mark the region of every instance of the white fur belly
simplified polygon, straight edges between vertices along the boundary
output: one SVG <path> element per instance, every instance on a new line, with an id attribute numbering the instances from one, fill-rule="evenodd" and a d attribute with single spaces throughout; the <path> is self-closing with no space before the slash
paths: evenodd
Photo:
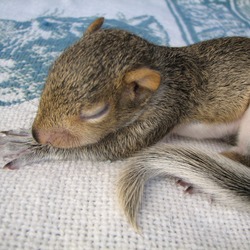
<path id="1" fill-rule="evenodd" d="M 172 133 L 177 135 L 189 137 L 197 139 L 204 139 L 221 138 L 232 135 L 237 134 L 237 145 L 232 148 L 231 150 L 243 155 L 250 155 L 250 106 L 248 108 L 240 119 L 230 123 L 218 124 L 192 123 L 180 125 L 175 127 L 172 131 Z"/>
<path id="2" fill-rule="evenodd" d="M 196 123 L 192 123 L 180 125 L 176 127 L 172 130 L 172 133 L 175 134 L 182 136 L 189 137 L 197 139 L 207 139 L 218 138 L 222 138 L 226 136 L 236 134 L 238 131 L 240 126 L 241 120 L 240 118 L 239 120 L 238 120 L 234 122 L 221 124 L 214 124 Z"/>

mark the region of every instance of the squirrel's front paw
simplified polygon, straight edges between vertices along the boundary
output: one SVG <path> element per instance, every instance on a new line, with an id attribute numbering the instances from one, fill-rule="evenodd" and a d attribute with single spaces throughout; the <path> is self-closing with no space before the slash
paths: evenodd
<path id="1" fill-rule="evenodd" d="M 30 153 L 30 144 L 31 144 L 33 140 L 31 134 L 29 130 L 22 129 L 18 130 L 0 131 L 0 157 L 3 163 L 3 164 L 9 161 L 11 161 L 5 165 L 4 168 L 15 169 L 19 168 L 18 164 L 14 164 L 14 162 L 17 162 L 19 158 Z"/>

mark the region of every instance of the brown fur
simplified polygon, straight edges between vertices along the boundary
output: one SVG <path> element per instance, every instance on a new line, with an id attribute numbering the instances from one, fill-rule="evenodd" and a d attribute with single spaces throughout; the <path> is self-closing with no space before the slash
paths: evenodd
<path id="1" fill-rule="evenodd" d="M 129 156 L 143 148 L 155 143 L 170 131 L 175 126 L 182 123 L 193 121 L 212 123 L 230 122 L 240 118 L 248 107 L 250 91 L 250 63 L 250 43 L 248 38 L 237 37 L 216 39 L 181 48 L 171 48 L 152 44 L 137 36 L 125 31 L 112 29 L 106 30 L 99 29 L 104 19 L 98 19 L 88 29 L 83 38 L 64 52 L 55 62 L 49 74 L 41 99 L 37 115 L 33 125 L 33 136 L 39 143 L 51 145 L 58 148 L 80 148 L 85 147 L 88 152 L 101 151 L 104 158 L 116 159 Z M 81 113 L 98 105 L 100 102 L 109 105 L 109 111 L 100 123 L 81 119 Z"/>
<path id="2" fill-rule="evenodd" d="M 155 176 L 168 174 L 180 177 L 189 183 L 193 183 L 206 192 L 211 194 L 219 201 L 226 202 L 230 205 L 249 208 L 250 196 L 250 169 L 229 159 L 250 166 L 249 155 L 241 155 L 233 151 L 222 153 L 225 157 L 212 154 L 208 155 L 195 150 L 166 145 L 156 146 L 143 150 L 159 141 L 176 126 L 191 122 L 196 122 L 217 124 L 233 122 L 241 118 L 249 105 L 250 89 L 250 39 L 241 37 L 221 38 L 203 42 L 182 48 L 171 48 L 152 44 L 137 36 L 125 31 L 113 29 L 101 30 L 103 17 L 91 24 L 84 35 L 77 43 L 66 49 L 53 65 L 49 73 L 32 130 L 33 136 L 38 143 L 31 144 L 23 156 L 4 166 L 12 169 L 28 162 L 47 159 L 85 159 L 114 160 L 136 155 L 127 163 L 127 167 L 119 182 L 118 188 L 121 205 L 130 222 L 136 227 L 136 217 L 142 196 L 144 183 Z M 176 166 L 170 165 L 173 161 L 177 162 Z"/>
<path id="3" fill-rule="evenodd" d="M 226 152 L 222 152 L 221 154 L 226 157 L 232 160 L 240 163 L 246 166 L 250 167 L 250 156 L 248 155 L 243 155 L 233 151 L 224 151 Z"/>

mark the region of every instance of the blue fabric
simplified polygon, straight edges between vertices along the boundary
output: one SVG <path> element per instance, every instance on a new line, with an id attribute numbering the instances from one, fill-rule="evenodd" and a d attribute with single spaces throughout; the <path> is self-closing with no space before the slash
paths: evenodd
<path id="1" fill-rule="evenodd" d="M 42 89 L 50 66 L 54 59 L 68 46 L 77 40 L 92 21 L 100 15 L 96 13 L 90 17 L 64 17 L 56 12 L 25 21 L 5 19 L 0 19 L 0 106 L 6 106 L 19 103 L 39 97 Z M 238 0 L 206 0 L 202 1 L 182 0 L 165 0 L 165 8 L 169 10 L 175 21 L 175 25 L 180 33 L 183 40 L 183 45 L 217 37 L 234 36 L 250 36 L 250 1 Z M 135 17 L 127 19 L 120 10 L 115 20 L 107 17 L 104 27 L 114 27 L 131 31 L 157 44 L 171 45 L 171 34 L 167 31 L 169 27 L 165 27 L 158 20 L 158 16 L 145 15 L 133 16 Z"/>

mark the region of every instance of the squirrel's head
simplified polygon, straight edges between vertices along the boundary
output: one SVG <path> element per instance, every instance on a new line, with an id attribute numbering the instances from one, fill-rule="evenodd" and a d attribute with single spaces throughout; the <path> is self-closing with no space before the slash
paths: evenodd
<path id="1" fill-rule="evenodd" d="M 65 50 L 59 58 L 54 63 L 49 73 L 41 98 L 37 114 L 32 129 L 34 139 L 42 144 L 49 144 L 55 147 L 62 148 L 78 147 L 97 142 L 109 134 L 136 121 L 146 107 L 146 105 L 154 93 L 159 87 L 161 79 L 159 72 L 152 68 L 151 62 L 154 46 L 143 39 L 126 31 L 109 29 L 105 30 L 100 29 L 105 19 L 99 18 L 90 25 L 84 35 L 77 43 Z"/>

